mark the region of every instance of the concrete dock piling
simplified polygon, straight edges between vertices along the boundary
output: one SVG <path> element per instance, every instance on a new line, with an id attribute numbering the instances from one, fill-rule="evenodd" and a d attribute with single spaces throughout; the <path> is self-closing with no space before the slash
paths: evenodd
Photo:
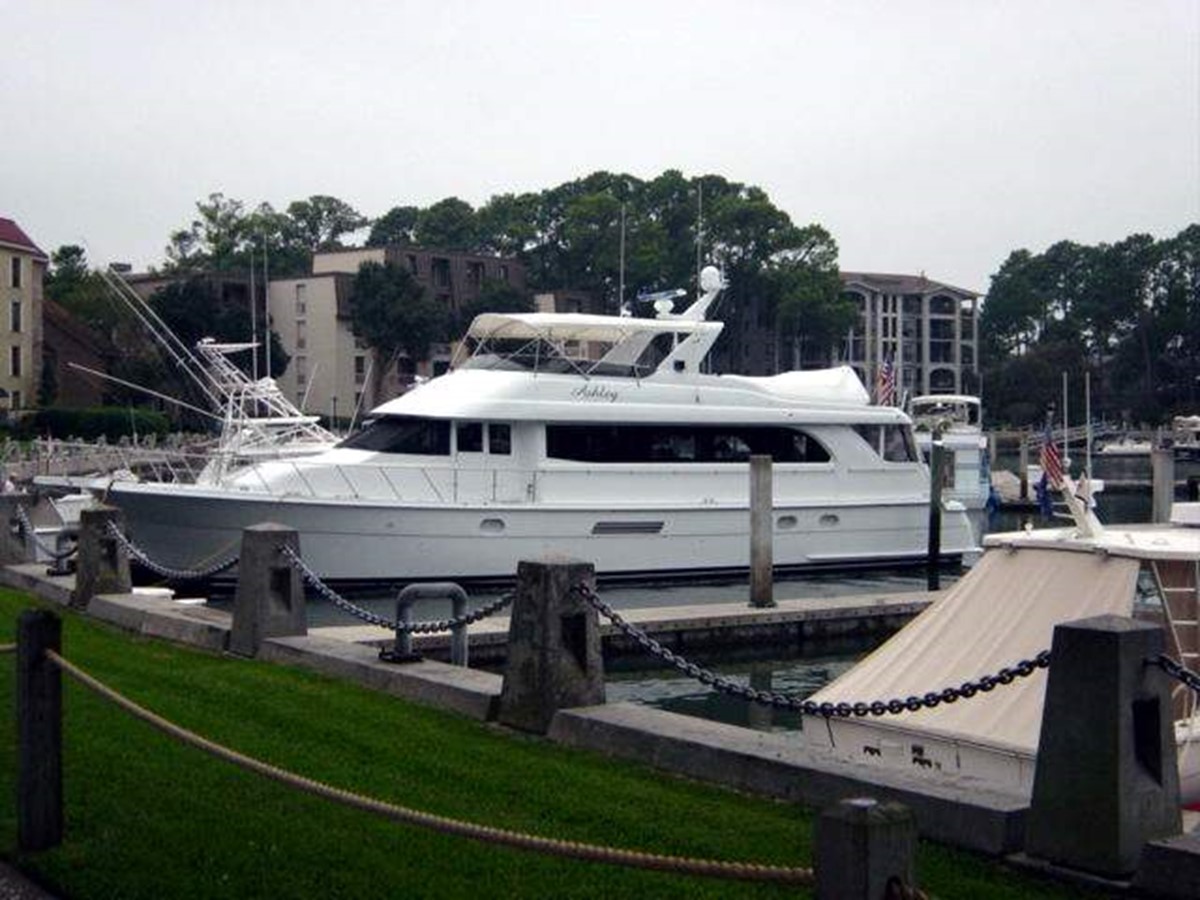
<path id="1" fill-rule="evenodd" d="M 124 524 L 123 512 L 115 507 L 101 506 L 81 511 L 76 579 L 70 605 L 84 609 L 97 594 L 128 594 L 132 589 L 129 558 L 126 549 L 111 533 L 111 527 L 123 532 Z"/>
<path id="2" fill-rule="evenodd" d="M 917 828 L 913 813 L 904 805 L 894 802 L 882 803 L 872 798 L 860 797 L 843 800 L 822 812 L 816 823 L 815 869 L 816 873 L 816 897 L 820 900 L 867 900 L 906 895 L 895 891 L 914 886 Z"/>
<path id="3" fill-rule="evenodd" d="M 35 557 L 35 549 L 32 535 L 26 533 L 19 520 L 19 508 L 30 509 L 33 504 L 33 498 L 24 492 L 11 494 L 0 494 L 0 522 L 5 523 L 0 533 L 0 565 L 20 564 L 33 561 Z"/>
<path id="4" fill-rule="evenodd" d="M 1136 869 L 1145 842 L 1181 832 L 1180 792 L 1169 681 L 1164 673 L 1147 663 L 1163 652 L 1164 635 L 1159 626 L 1109 614 L 1055 627 L 1025 849 L 1029 856 L 1107 877 L 1126 877 Z"/>
<path id="5" fill-rule="evenodd" d="M 768 455 L 752 455 L 750 459 L 750 605 L 754 607 L 775 607 L 773 591 L 773 485 L 772 458 Z"/>
<path id="6" fill-rule="evenodd" d="M 508 655 L 499 704 L 498 721 L 515 728 L 545 734 L 557 710 L 605 703 L 604 676 L 597 611 L 570 588 L 580 584 L 594 590 L 595 576 L 593 564 L 564 559 L 552 561 L 521 561 L 518 567 L 518 582 L 510 620 Z"/>
<path id="7" fill-rule="evenodd" d="M 299 555 L 299 538 L 296 529 L 273 523 L 265 523 L 246 528 L 243 533 L 229 647 L 232 653 L 250 657 L 257 655 L 261 642 L 267 638 L 306 635 L 307 627 L 304 592 L 300 574 L 280 549 L 286 546 Z"/>

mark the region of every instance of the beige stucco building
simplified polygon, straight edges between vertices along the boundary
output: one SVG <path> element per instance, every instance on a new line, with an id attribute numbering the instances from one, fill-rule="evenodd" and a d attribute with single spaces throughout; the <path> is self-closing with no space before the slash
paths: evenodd
<path id="1" fill-rule="evenodd" d="M 515 259 L 451 252 L 415 247 L 391 246 L 314 253 L 311 276 L 271 280 L 268 293 L 268 305 L 271 322 L 291 360 L 279 380 L 280 388 L 306 412 L 347 420 L 358 410 L 364 411 L 405 391 L 417 379 L 443 373 L 449 365 L 450 346 L 435 347 L 430 360 L 411 360 L 404 356 L 394 360 L 375 361 L 371 349 L 353 335 L 350 299 L 354 276 L 364 262 L 391 262 L 406 266 L 433 297 L 444 303 L 453 312 L 478 297 L 486 281 L 504 281 L 523 291 L 526 285 L 524 267 Z M 380 364 L 386 369 L 378 379 L 372 369 Z"/>
<path id="2" fill-rule="evenodd" d="M 43 302 L 43 284 L 49 259 L 12 219 L 0 218 L 0 274 L 6 306 L 6 315 L 0 321 L 0 346 L 3 357 L 0 361 L 0 414 L 35 407 L 41 374 Z"/>

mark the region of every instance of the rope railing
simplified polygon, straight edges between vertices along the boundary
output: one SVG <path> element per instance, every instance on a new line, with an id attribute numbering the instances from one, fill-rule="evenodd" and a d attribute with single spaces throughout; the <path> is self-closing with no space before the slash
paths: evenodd
<path id="1" fill-rule="evenodd" d="M 46 649 L 47 658 L 84 687 L 115 704 L 142 721 L 185 744 L 217 758 L 298 790 L 396 821 L 448 834 L 549 855 L 674 873 L 753 881 L 811 885 L 816 882 L 813 868 L 780 866 L 749 862 L 725 861 L 666 855 L 546 837 L 439 815 L 391 803 L 312 779 L 232 749 L 172 722 L 123 695 L 52 650 Z"/>
<path id="2" fill-rule="evenodd" d="M 108 534 L 119 543 L 129 555 L 147 569 L 163 578 L 173 581 L 187 581 L 206 580 L 231 569 L 238 563 L 238 555 L 203 569 L 190 570 L 173 568 L 161 564 L 152 559 L 145 551 L 124 534 L 115 522 L 109 521 L 107 525 Z"/>
<path id="3" fill-rule="evenodd" d="M 570 590 L 612 622 L 615 627 L 645 650 L 683 673 L 720 692 L 774 708 L 828 718 L 842 718 L 893 715 L 908 711 L 912 712 L 973 697 L 1032 674 L 1038 669 L 1049 667 L 1051 651 L 1043 650 L 1033 659 L 1022 660 L 1011 667 L 1003 667 L 995 675 L 985 675 L 957 686 L 906 697 L 866 702 L 818 702 L 775 691 L 765 691 L 741 684 L 702 667 L 665 647 L 643 630 L 625 620 L 590 587 L 582 583 L 572 586 Z"/>

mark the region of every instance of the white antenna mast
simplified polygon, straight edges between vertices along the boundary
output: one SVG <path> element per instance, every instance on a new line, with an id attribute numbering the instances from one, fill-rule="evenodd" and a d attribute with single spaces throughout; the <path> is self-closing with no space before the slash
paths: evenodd
<path id="1" fill-rule="evenodd" d="M 620 248 L 619 255 L 620 259 L 619 266 L 619 284 L 618 311 L 623 310 L 624 306 L 625 272 L 625 250 L 626 228 L 626 204 L 622 202 L 621 211 Z"/>
<path id="2" fill-rule="evenodd" d="M 271 330 L 270 325 L 269 302 L 268 244 L 265 232 L 263 236 L 263 261 L 264 305 L 265 352 L 266 376 L 271 377 Z"/>
<path id="3" fill-rule="evenodd" d="M 696 259 L 697 287 L 699 290 L 702 265 L 703 243 L 703 185 L 702 181 L 698 181 L 698 202 L 696 244 Z"/>
<path id="4" fill-rule="evenodd" d="M 255 287 L 255 275 L 253 246 L 252 238 L 249 245 L 249 263 L 250 273 L 249 282 L 251 329 L 251 342 L 257 342 L 257 307 Z M 255 350 L 252 354 L 251 368 L 253 381 L 258 381 L 258 355 Z"/>

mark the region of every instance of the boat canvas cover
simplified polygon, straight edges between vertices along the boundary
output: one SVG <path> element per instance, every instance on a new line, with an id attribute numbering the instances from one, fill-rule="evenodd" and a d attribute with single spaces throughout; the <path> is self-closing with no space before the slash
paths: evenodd
<path id="1" fill-rule="evenodd" d="M 901 699 L 972 681 L 1050 649 L 1055 624 L 1106 614 L 1131 616 L 1139 560 L 1086 552 L 1065 552 L 1061 550 L 999 548 L 987 551 L 973 569 L 944 595 L 868 657 L 811 698 L 819 702 L 848 702 Z M 1039 668 L 1033 675 L 955 703 L 868 720 L 904 729 L 1020 750 L 1036 751 L 1039 739 L 1047 671 Z"/>

